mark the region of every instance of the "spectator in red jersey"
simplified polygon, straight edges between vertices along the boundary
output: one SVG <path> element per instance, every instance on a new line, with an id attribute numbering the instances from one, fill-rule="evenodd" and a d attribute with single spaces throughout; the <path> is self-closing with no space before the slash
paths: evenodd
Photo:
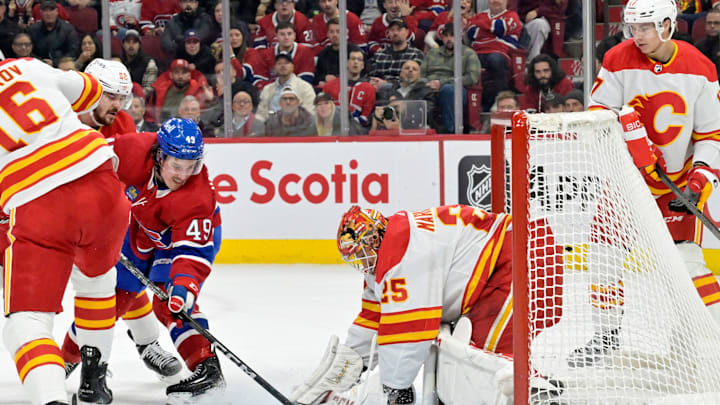
<path id="1" fill-rule="evenodd" d="M 199 5 L 197 0 L 180 0 L 182 11 L 171 18 L 166 25 L 161 37 L 161 45 L 163 50 L 170 55 L 176 55 L 180 49 L 184 48 L 184 34 L 189 30 L 194 29 L 202 43 L 209 43 L 210 39 L 211 16 L 197 9 Z"/>
<path id="2" fill-rule="evenodd" d="M 338 0 L 319 0 L 318 4 L 322 12 L 316 15 L 312 20 L 314 48 L 317 55 L 326 47 L 332 43 L 328 35 L 330 21 L 339 18 Z M 360 47 L 363 51 L 367 52 L 367 35 L 363 24 L 357 15 L 349 11 L 346 12 L 348 34 L 348 43 Z"/>
<path id="3" fill-rule="evenodd" d="M 415 41 L 418 24 L 416 18 L 411 15 L 412 11 L 407 0 L 384 0 L 383 3 L 386 12 L 376 18 L 372 25 L 368 38 L 369 51 L 369 55 L 373 55 L 381 49 L 390 46 L 392 41 L 389 35 L 392 20 L 397 19 L 403 19 L 407 26 L 408 32 L 406 40 L 411 44 Z"/>
<path id="4" fill-rule="evenodd" d="M 426 50 L 439 47 L 442 43 L 440 37 L 442 34 L 442 30 L 447 23 L 453 21 L 453 9 L 441 13 L 435 18 L 424 39 L 426 46 Z M 462 22 L 463 32 L 466 32 L 470 25 L 470 23 L 476 14 L 475 0 L 461 0 L 460 9 L 461 7 Z"/>
<path id="5" fill-rule="evenodd" d="M 314 108 L 313 101 L 315 96 L 315 92 L 311 85 L 294 74 L 294 65 L 292 56 L 285 53 L 280 53 L 275 56 L 275 70 L 277 77 L 274 81 L 264 87 L 260 95 L 260 100 L 257 112 L 258 117 L 266 122 L 270 114 L 279 111 L 281 107 L 280 102 L 281 92 L 286 88 L 292 88 L 299 99 L 303 107 L 310 112 L 314 112 Z"/>
<path id="6" fill-rule="evenodd" d="M 472 42 L 472 47 L 477 54 L 486 73 L 483 77 L 482 82 L 483 91 L 482 100 L 483 111 L 489 111 L 499 91 L 510 89 L 512 52 L 519 47 L 519 39 L 522 32 L 522 23 L 517 13 L 507 9 L 507 0 L 489 0 L 489 9 L 480 13 L 474 18 L 468 31 L 468 36 Z"/>
<path id="7" fill-rule="evenodd" d="M 526 84 L 521 101 L 521 109 L 526 110 L 532 110 L 538 112 L 545 112 L 543 108 L 545 99 L 556 99 L 555 95 L 566 96 L 574 87 L 571 81 L 560 68 L 556 61 L 548 55 L 541 54 L 534 57 L 528 65 L 525 78 Z"/>
<path id="8" fill-rule="evenodd" d="M 312 49 L 314 42 L 313 37 L 312 26 L 307 17 L 295 9 L 295 4 L 293 0 L 275 0 L 275 12 L 265 16 L 258 22 L 259 27 L 254 40 L 254 48 L 263 48 L 272 46 L 279 40 L 276 35 L 278 25 L 282 22 L 290 23 L 294 28 L 296 38 L 298 42 Z"/>
<path id="9" fill-rule="evenodd" d="M 207 76 L 214 73 L 215 59 L 211 53 L 208 46 L 200 42 L 200 38 L 196 30 L 192 29 L 185 32 L 185 38 L 184 47 L 178 50 L 176 57 L 178 59 L 186 59 L 190 65 L 191 69 L 195 69 Z"/>
<path id="10" fill-rule="evenodd" d="M 157 80 L 158 74 L 158 67 L 155 60 L 143 52 L 141 48 L 141 38 L 139 34 L 136 30 L 127 30 L 122 41 L 122 49 L 121 62 L 128 68 L 133 82 L 141 84 L 144 95 L 149 95 L 153 90 L 152 85 Z"/>
<path id="11" fill-rule="evenodd" d="M 296 36 L 296 31 L 291 23 L 287 22 L 282 22 L 277 25 L 276 37 L 278 42 L 269 48 L 260 51 L 262 64 L 258 68 L 258 70 L 253 74 L 261 79 L 255 81 L 255 86 L 260 89 L 272 81 L 276 76 L 272 64 L 276 56 L 282 53 L 290 55 L 293 61 L 295 75 L 304 80 L 310 84 L 314 84 L 314 74 L 315 68 L 313 51 L 305 45 L 295 42 Z"/>
<path id="12" fill-rule="evenodd" d="M 412 9 L 412 14 L 418 21 L 418 27 L 423 31 L 427 32 L 429 28 L 433 23 L 434 20 L 438 15 L 447 10 L 448 6 L 445 0 L 410 0 L 409 3 Z"/>
<path id="13" fill-rule="evenodd" d="M 202 105 L 207 101 L 213 98 L 212 90 L 209 87 L 204 77 L 201 73 L 196 71 L 195 77 L 193 78 L 189 63 L 182 59 L 176 59 L 171 63 L 169 71 L 163 73 L 153 85 L 153 91 L 150 96 L 148 101 L 146 118 L 151 119 L 154 123 L 162 122 L 175 115 L 179 106 L 181 100 L 187 95 L 192 95 L 196 97 Z"/>
<path id="14" fill-rule="evenodd" d="M 166 25 L 174 15 L 178 14 L 181 10 L 179 0 L 167 0 L 165 1 L 146 1 L 142 4 L 140 22 L 140 32 L 144 35 L 159 36 L 164 30 Z"/>
<path id="15" fill-rule="evenodd" d="M 398 81 L 400 72 L 404 63 L 409 60 L 415 60 L 421 63 L 424 57 L 423 52 L 408 43 L 407 38 L 409 34 L 409 27 L 405 19 L 393 19 L 389 24 L 388 33 L 391 42 L 389 47 L 382 49 L 376 53 L 370 58 L 369 69 L 370 82 L 378 92 L 384 86 L 389 86 Z"/>
<path id="16" fill-rule="evenodd" d="M 348 60 L 347 64 L 348 76 L 348 86 L 349 110 L 354 121 L 366 129 L 370 124 L 370 116 L 373 111 L 376 98 L 376 92 L 374 87 L 369 83 L 364 71 L 365 63 L 365 56 L 361 49 L 355 47 L 348 50 Z M 339 100 L 340 84 L 339 77 L 327 82 L 322 91 L 327 93 L 335 100 Z"/>
<path id="17" fill-rule="evenodd" d="M 526 31 L 530 38 L 528 47 L 528 60 L 532 60 L 536 56 L 541 53 L 544 45 L 551 31 L 551 22 L 564 22 L 565 18 L 565 14 L 568 4 L 568 0 L 520 0 L 517 9 L 519 15 L 524 21 Z"/>

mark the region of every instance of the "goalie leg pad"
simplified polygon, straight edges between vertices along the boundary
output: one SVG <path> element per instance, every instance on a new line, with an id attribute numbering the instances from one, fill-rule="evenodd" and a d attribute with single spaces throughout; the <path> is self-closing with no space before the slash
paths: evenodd
<path id="1" fill-rule="evenodd" d="M 459 404 L 503 404 L 512 398 L 513 386 L 513 363 L 511 358 L 477 348 L 469 344 L 472 326 L 469 319 L 461 317 L 456 326 L 454 334 L 450 334 L 448 329 L 444 328 L 440 330 L 439 339 L 437 375 L 437 391 L 439 399 L 446 405 Z"/>
<path id="2" fill-rule="evenodd" d="M 339 337 L 332 335 L 320 363 L 310 377 L 302 384 L 294 389 L 289 399 L 300 404 L 311 404 L 330 391 L 339 392 L 346 391 L 357 383 L 363 368 L 363 362 L 361 356 L 351 348 L 343 344 L 339 344 Z"/>

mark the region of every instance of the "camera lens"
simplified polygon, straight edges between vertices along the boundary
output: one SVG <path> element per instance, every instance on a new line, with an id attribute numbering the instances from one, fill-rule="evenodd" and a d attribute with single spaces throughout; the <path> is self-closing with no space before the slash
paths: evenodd
<path id="1" fill-rule="evenodd" d="M 386 120 L 394 120 L 395 118 L 395 111 L 393 107 L 389 106 L 385 106 L 383 109 L 383 119 Z"/>

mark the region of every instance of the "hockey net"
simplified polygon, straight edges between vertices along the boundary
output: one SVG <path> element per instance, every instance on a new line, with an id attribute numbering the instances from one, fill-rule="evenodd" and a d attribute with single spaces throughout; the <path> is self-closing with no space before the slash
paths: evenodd
<path id="1" fill-rule="evenodd" d="M 494 209 L 513 213 L 515 348 L 515 404 L 720 404 L 720 328 L 705 308 L 688 274 L 652 196 L 627 151 L 615 113 L 607 111 L 549 114 L 514 113 L 511 124 L 507 116 L 493 119 L 493 185 Z M 558 389 L 546 389 L 551 381 Z"/>

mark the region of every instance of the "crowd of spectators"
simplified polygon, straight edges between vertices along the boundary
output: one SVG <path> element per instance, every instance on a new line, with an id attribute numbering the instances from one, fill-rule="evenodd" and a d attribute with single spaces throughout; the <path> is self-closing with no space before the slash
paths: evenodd
<path id="1" fill-rule="evenodd" d="M 127 66 L 134 85 L 134 98 L 129 110 L 139 131 L 150 131 L 168 117 L 193 118 L 208 137 L 335 135 L 340 132 L 339 75 L 340 37 L 345 36 L 349 42 L 347 67 L 350 134 L 365 134 L 417 125 L 431 133 L 454 133 L 454 34 L 451 0 L 347 0 L 347 32 L 340 32 L 338 0 L 232 0 L 229 35 L 231 58 L 232 128 L 225 128 L 223 111 L 222 4 L 217 0 L 169 0 L 165 1 L 113 0 L 109 7 L 112 56 Z M 569 4 L 578 0 L 503 0 L 461 0 L 463 106 L 467 109 L 468 88 L 482 88 L 482 111 L 491 112 L 514 100 L 515 108 L 548 111 L 567 101 L 573 85 L 557 65 L 549 25 L 565 20 Z M 61 69 L 83 70 L 92 59 L 103 57 L 100 2 L 95 0 L 0 0 L 0 57 L 34 57 Z M 69 20 L 82 9 L 93 10 L 98 22 L 87 30 Z M 512 59 L 519 54 L 528 59 L 525 83 L 513 79 Z M 707 52 L 718 59 L 717 40 L 706 43 Z"/>

